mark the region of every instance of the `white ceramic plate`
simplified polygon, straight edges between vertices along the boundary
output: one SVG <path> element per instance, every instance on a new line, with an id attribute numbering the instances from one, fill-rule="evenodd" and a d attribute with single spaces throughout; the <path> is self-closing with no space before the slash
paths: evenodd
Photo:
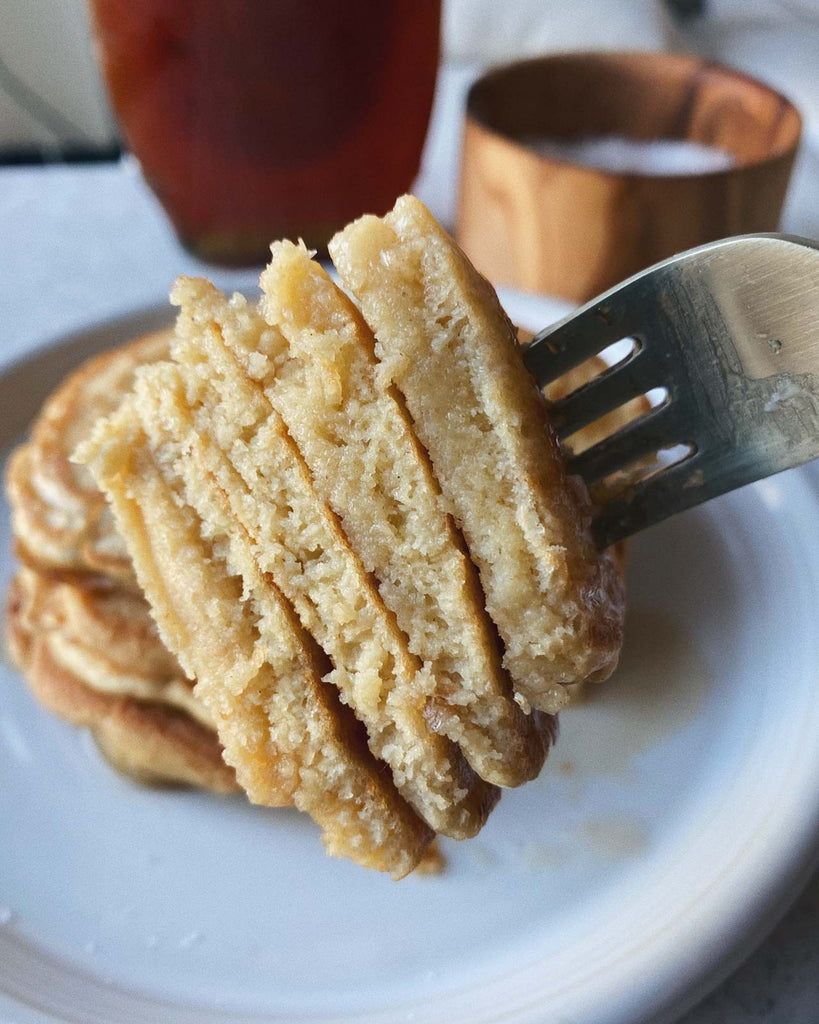
<path id="1" fill-rule="evenodd" d="M 745 489 L 648 531 L 633 541 L 629 578 L 631 612 L 622 668 L 591 702 L 563 714 L 559 743 L 539 781 L 506 796 L 476 841 L 444 844 L 449 869 L 439 878 L 411 878 L 399 883 L 324 856 L 315 826 L 296 812 L 253 809 L 241 799 L 140 789 L 111 772 L 85 735 L 39 709 L 10 665 L 0 666 L 0 1019 L 6 1024 L 65 1021 L 93 1024 L 233 1024 L 270 1021 L 622 1024 L 671 1019 L 729 970 L 785 908 L 813 863 L 819 829 L 819 658 L 816 622 L 819 587 L 819 476 L 812 466 Z M 156 325 L 167 314 L 154 311 L 88 331 L 0 374 L 0 449 L 11 446 L 56 380 L 90 351 Z M 506 305 L 519 322 L 538 329 L 563 312 L 556 304 L 510 294 Z M 12 573 L 7 518 L 2 523 L 2 583 Z"/>

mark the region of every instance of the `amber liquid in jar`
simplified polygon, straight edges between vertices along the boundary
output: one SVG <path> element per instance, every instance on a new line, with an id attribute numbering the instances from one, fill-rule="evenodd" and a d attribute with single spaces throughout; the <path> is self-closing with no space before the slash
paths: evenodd
<path id="1" fill-rule="evenodd" d="M 385 213 L 398 195 L 409 189 L 418 170 L 432 102 L 439 49 L 440 0 L 91 0 L 107 83 L 126 143 L 139 160 L 145 177 L 172 220 L 182 243 L 203 258 L 225 263 L 263 262 L 272 238 L 299 238 L 320 251 L 335 231 L 364 212 Z"/>

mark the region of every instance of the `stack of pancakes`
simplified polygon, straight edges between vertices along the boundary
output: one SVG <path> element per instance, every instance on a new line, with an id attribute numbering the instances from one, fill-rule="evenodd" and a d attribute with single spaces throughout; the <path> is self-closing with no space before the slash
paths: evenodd
<path id="1" fill-rule="evenodd" d="M 193 691 L 193 686 L 161 641 L 135 577 L 132 563 L 105 500 L 87 470 L 70 462 L 69 456 L 99 417 L 114 410 L 132 386 L 136 367 L 168 356 L 171 330 L 149 335 L 86 363 L 62 384 L 46 403 L 32 429 L 30 440 L 17 449 L 9 461 L 6 480 L 17 552 L 22 565 L 12 583 L 8 598 L 6 633 L 10 651 L 41 703 L 69 721 L 90 727 L 102 752 L 117 768 L 144 782 L 183 783 L 222 792 L 238 789 L 233 770 L 225 764 L 212 719 Z"/>
<path id="2" fill-rule="evenodd" d="M 238 296 L 228 299 L 207 282 L 181 279 L 171 298 L 181 309 L 168 359 L 141 367 L 130 393 L 77 451 L 107 497 L 163 641 L 190 678 L 242 787 L 254 802 L 274 806 L 292 803 L 319 822 L 328 851 L 400 877 L 416 867 L 436 832 L 462 839 L 481 829 L 503 786 L 519 785 L 539 772 L 570 686 L 611 673 L 620 650 L 624 607 L 622 580 L 614 555 L 596 552 L 589 533 L 586 494 L 567 475 L 540 395 L 522 364 L 515 333 L 491 289 L 418 201 L 405 196 L 384 219 L 365 217 L 335 238 L 330 251 L 356 307 L 301 246 L 277 242 L 257 306 Z"/>

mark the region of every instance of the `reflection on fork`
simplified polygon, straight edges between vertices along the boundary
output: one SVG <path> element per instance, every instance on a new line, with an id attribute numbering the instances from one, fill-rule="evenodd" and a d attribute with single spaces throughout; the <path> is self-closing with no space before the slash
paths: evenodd
<path id="1" fill-rule="evenodd" d="M 551 400 L 551 416 L 569 451 L 568 469 L 584 478 L 598 505 L 593 529 L 601 547 L 717 495 L 819 456 L 819 250 L 813 242 L 779 235 L 757 235 L 721 240 L 669 259 L 619 285 L 535 337 L 526 350 L 526 363 Z M 593 377 L 555 397 L 548 389 L 552 382 L 583 366 Z M 571 437 L 592 424 L 597 434 L 593 444 L 572 448 Z M 595 374 L 587 361 L 602 352 L 613 365 Z M 604 419 L 617 410 L 618 422 Z"/>

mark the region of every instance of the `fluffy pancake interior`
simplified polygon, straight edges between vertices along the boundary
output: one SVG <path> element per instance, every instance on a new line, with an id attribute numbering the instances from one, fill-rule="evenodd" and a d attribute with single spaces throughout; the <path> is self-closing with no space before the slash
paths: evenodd
<path id="1" fill-rule="evenodd" d="M 355 726 L 320 676 L 329 667 L 274 586 L 256 567 L 250 543 L 228 515 L 218 487 L 197 488 L 194 496 L 175 467 L 176 454 L 150 442 L 134 403 L 130 401 L 110 420 L 101 423 L 80 457 L 91 460 L 95 474 L 108 495 L 166 643 L 197 681 L 197 693 L 215 718 L 228 761 L 235 766 L 239 780 L 254 801 L 276 805 L 291 800 L 322 826 L 328 851 L 400 877 L 415 867 L 432 835 L 398 796 L 363 744 Z M 202 519 L 188 499 L 206 512 Z"/>
<path id="2" fill-rule="evenodd" d="M 430 729 L 422 711 L 434 685 L 430 675 L 409 652 L 405 639 L 326 503 L 316 495 L 310 474 L 278 414 L 253 382 L 248 379 L 223 339 L 227 333 L 240 333 L 257 349 L 267 327 L 260 315 L 237 297 L 229 305 L 223 295 L 206 282 L 196 280 L 179 286 L 196 297 L 183 307 L 174 353 L 181 365 L 156 368 L 141 375 L 136 390 L 141 397 L 152 390 L 163 409 L 145 421 L 166 426 L 165 442 L 176 444 L 187 472 L 212 475 L 226 496 L 232 514 L 251 539 L 260 569 L 271 574 L 307 628 L 333 661 L 331 680 L 367 728 L 371 751 L 390 766 L 399 790 L 433 829 L 460 839 L 477 832 L 498 794 L 471 771 L 456 746 Z"/>
<path id="3" fill-rule="evenodd" d="M 377 385 L 374 337 L 356 308 L 301 245 L 274 243 L 271 263 L 262 276 L 263 306 L 267 321 L 281 332 L 264 332 L 268 345 L 260 359 L 257 345 L 232 349 L 237 359 L 280 414 L 310 470 L 317 490 L 340 518 L 346 534 L 407 637 L 410 649 L 432 668 L 435 686 L 424 711 L 434 728 L 458 742 L 473 767 L 484 778 L 500 785 L 515 785 L 535 776 L 542 765 L 552 724 L 524 714 L 513 701 L 510 681 L 501 667 L 498 638 L 487 617 L 475 570 L 449 517 L 440 506 L 438 489 L 426 455 L 414 434 L 409 416 L 394 389 L 381 390 Z"/>
<path id="4" fill-rule="evenodd" d="M 597 557 L 588 534 L 581 500 L 567 479 L 540 397 L 520 358 L 514 331 L 491 289 L 418 201 L 404 196 L 386 218 L 363 217 L 334 238 L 329 249 L 346 286 L 355 294 L 374 333 L 385 385 L 396 384 L 404 394 L 418 433 L 430 455 L 438 481 L 478 567 L 490 612 L 505 644 L 505 663 L 521 696 L 536 707 L 553 712 L 566 702 L 563 684 L 610 672 L 616 663 L 622 636 L 623 602 L 619 577 L 609 556 Z"/>

